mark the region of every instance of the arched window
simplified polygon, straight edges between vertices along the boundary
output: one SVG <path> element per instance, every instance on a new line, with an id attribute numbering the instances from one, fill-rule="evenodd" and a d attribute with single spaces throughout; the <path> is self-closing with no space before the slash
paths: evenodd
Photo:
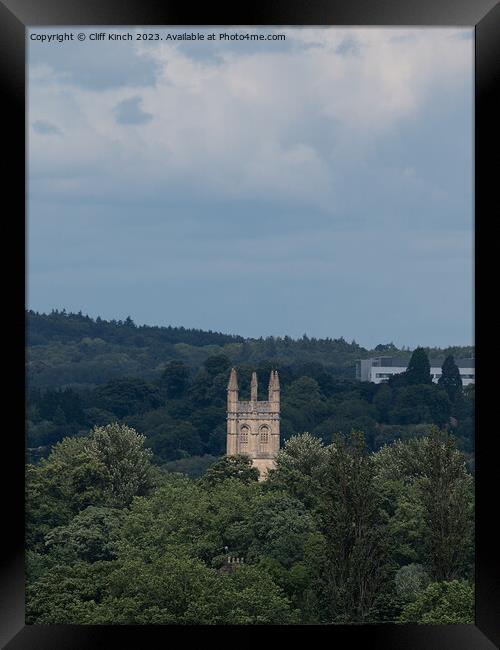
<path id="1" fill-rule="evenodd" d="M 240 442 L 243 446 L 244 445 L 248 444 L 249 428 L 248 426 L 244 425 L 243 425 L 240 430 Z"/>
<path id="2" fill-rule="evenodd" d="M 269 428 L 265 425 L 263 425 L 260 429 L 260 444 L 263 448 L 264 447 L 268 444 L 269 440 Z"/>

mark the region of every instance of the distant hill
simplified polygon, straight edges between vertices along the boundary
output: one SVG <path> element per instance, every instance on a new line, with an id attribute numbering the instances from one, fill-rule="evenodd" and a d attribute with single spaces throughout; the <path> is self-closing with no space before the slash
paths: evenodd
<path id="1" fill-rule="evenodd" d="M 410 350 L 399 350 L 392 344 L 379 345 L 371 351 L 345 339 L 328 339 L 277 337 L 246 339 L 240 336 L 185 328 L 136 326 L 129 317 L 124 321 L 108 321 L 57 311 L 50 314 L 27 313 L 27 361 L 28 393 L 26 423 L 29 459 L 35 460 L 48 454 L 52 446 L 65 437 L 85 435 L 92 427 L 118 421 L 131 426 L 146 436 L 156 462 L 170 470 L 197 475 L 226 450 L 226 386 L 231 365 L 237 366 L 241 396 L 249 394 L 251 372 L 257 369 L 261 399 L 265 396 L 270 369 L 279 370 L 282 400 L 281 439 L 307 431 L 328 443 L 336 432 L 364 431 L 369 449 L 375 450 L 395 439 L 425 435 L 431 425 L 446 426 L 451 421 L 461 449 L 472 458 L 474 422 L 474 390 L 464 391 L 462 399 L 452 404 L 440 386 L 379 385 L 355 380 L 356 359 L 380 355 L 409 358 Z M 428 350 L 429 357 L 437 357 L 452 353 L 457 357 L 472 353 L 472 348 L 450 348 L 446 350 Z"/>
<path id="2" fill-rule="evenodd" d="M 28 359 L 28 381 L 31 388 L 94 387 L 115 378 L 134 377 L 149 380 L 157 380 L 170 360 L 182 360 L 194 373 L 210 355 L 224 354 L 234 363 L 256 365 L 264 361 L 296 369 L 305 364 L 321 363 L 325 370 L 337 378 L 353 379 L 355 375 L 355 363 L 358 358 L 366 358 L 374 355 L 391 354 L 409 358 L 410 350 L 400 350 L 391 344 L 378 346 L 373 350 L 364 349 L 354 341 L 350 343 L 343 338 L 316 339 L 305 336 L 297 340 L 289 337 L 246 338 L 236 335 L 178 327 L 137 326 L 129 317 L 125 321 L 96 319 L 83 314 L 55 310 L 48 314 L 26 311 Z M 429 349 L 430 356 L 442 356 L 449 353 L 464 357 L 474 350 L 470 347 L 456 347 L 445 350 Z"/>

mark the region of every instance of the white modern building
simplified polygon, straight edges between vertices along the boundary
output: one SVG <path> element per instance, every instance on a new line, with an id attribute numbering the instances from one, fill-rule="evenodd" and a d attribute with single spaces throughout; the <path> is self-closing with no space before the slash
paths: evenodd
<path id="1" fill-rule="evenodd" d="M 367 359 L 358 360 L 356 364 L 356 378 L 362 381 L 367 381 L 375 383 L 381 383 L 389 379 L 393 375 L 402 373 L 406 371 L 409 360 L 393 357 L 384 356 Z M 464 358 L 454 360 L 459 369 L 463 387 L 475 382 L 475 358 Z M 442 373 L 442 365 L 445 359 L 430 359 L 430 371 L 433 381 L 437 382 Z"/>

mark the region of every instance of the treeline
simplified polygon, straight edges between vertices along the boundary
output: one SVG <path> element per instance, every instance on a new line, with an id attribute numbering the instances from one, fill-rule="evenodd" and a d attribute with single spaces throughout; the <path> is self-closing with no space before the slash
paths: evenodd
<path id="1" fill-rule="evenodd" d="M 162 327 L 136 326 L 130 318 L 120 321 L 107 321 L 100 318 L 93 319 L 85 315 L 55 311 L 46 315 L 31 311 L 27 313 L 27 370 L 29 383 L 32 388 L 91 388 L 116 378 L 135 377 L 148 381 L 158 379 L 170 360 L 180 360 L 195 374 L 210 355 L 225 354 L 233 364 L 248 364 L 256 366 L 266 360 L 277 366 L 288 366 L 295 371 L 302 365 L 311 362 L 321 363 L 332 376 L 341 379 L 354 379 L 356 359 L 383 354 L 394 354 L 409 359 L 411 353 L 407 349 L 399 350 L 392 344 L 381 344 L 371 351 L 360 346 L 354 341 L 348 342 L 343 338 L 318 339 L 305 336 L 296 340 L 287 336 L 247 339 L 237 336 L 178 327 Z M 472 352 L 472 348 L 450 348 L 446 350 L 426 349 L 433 356 L 466 356 Z"/>
<path id="2" fill-rule="evenodd" d="M 108 343 L 124 344 L 133 347 L 144 347 L 148 345 L 184 343 L 195 346 L 214 345 L 223 345 L 227 343 L 240 342 L 244 340 L 241 336 L 223 334 L 218 332 L 206 331 L 199 329 L 189 329 L 182 327 L 168 327 L 137 326 L 129 316 L 124 320 L 112 320 L 108 321 L 99 317 L 94 319 L 80 312 L 76 313 L 54 310 L 49 314 L 43 314 L 30 310 L 27 313 L 27 342 L 29 346 L 45 345 L 55 341 L 64 343 L 72 341 L 80 341 L 85 338 L 99 338 Z"/>
<path id="3" fill-rule="evenodd" d="M 339 435 L 328 445 L 308 433 L 290 438 L 280 453 L 267 481 L 259 483 L 249 460 L 241 456 L 221 458 L 197 480 L 159 470 L 152 462 L 144 438 L 125 425 L 112 424 L 94 429 L 87 436 L 65 439 L 56 445 L 48 459 L 27 467 L 27 623 L 32 624 L 312 624 L 387 622 L 437 624 L 473 623 L 473 480 L 452 437 L 434 427 L 426 437 L 388 444 L 375 453 L 368 451 L 362 434 Z"/>
<path id="4" fill-rule="evenodd" d="M 27 440 L 32 460 L 49 453 L 50 447 L 69 435 L 84 435 L 89 428 L 106 425 L 116 421 L 133 427 L 147 437 L 147 444 L 154 452 L 154 462 L 158 464 L 176 463 L 170 466 L 196 476 L 216 457 L 225 453 L 226 429 L 226 391 L 231 361 L 226 355 L 219 354 L 207 357 L 199 370 L 194 371 L 180 360 L 168 361 L 158 379 L 148 381 L 135 377 L 113 379 L 94 388 L 32 389 L 28 393 L 27 414 Z M 447 358 L 439 384 L 432 383 L 427 353 L 421 347 L 414 352 L 407 372 L 393 377 L 386 385 L 334 377 L 321 362 L 308 362 L 294 367 L 265 361 L 256 365 L 244 363 L 237 364 L 241 399 L 248 398 L 251 372 L 256 369 L 259 377 L 260 399 L 266 399 L 267 382 L 272 368 L 278 368 L 281 385 L 281 433 L 284 440 L 306 430 L 329 445 L 335 432 L 348 434 L 352 429 L 364 431 L 368 450 L 375 451 L 388 442 L 426 435 L 432 425 L 447 429 L 456 436 L 459 448 L 472 458 L 474 434 L 474 386 L 463 389 L 459 372 L 451 356 Z"/>

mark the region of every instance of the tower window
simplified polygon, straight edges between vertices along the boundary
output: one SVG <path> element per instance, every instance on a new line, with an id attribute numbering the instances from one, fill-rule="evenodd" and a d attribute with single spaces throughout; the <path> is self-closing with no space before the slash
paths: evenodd
<path id="1" fill-rule="evenodd" d="M 246 426 L 242 426 L 240 432 L 240 440 L 241 444 L 247 444 L 248 442 L 249 428 Z"/>
<path id="2" fill-rule="evenodd" d="M 269 442 L 269 429 L 267 426 L 263 426 L 260 430 L 260 444 L 264 446 Z"/>

